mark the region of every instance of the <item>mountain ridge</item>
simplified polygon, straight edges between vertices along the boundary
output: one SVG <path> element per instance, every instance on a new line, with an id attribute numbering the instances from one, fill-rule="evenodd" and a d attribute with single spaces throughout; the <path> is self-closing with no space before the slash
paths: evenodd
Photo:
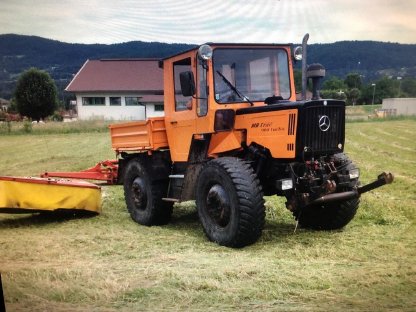
<path id="1" fill-rule="evenodd" d="M 12 34 L 2 34 L 0 38 L 0 98 L 10 98 L 12 94 L 19 75 L 25 70 L 34 67 L 47 71 L 55 81 L 61 98 L 63 90 L 87 59 L 130 58 L 161 58 L 178 53 L 196 46 L 192 44 L 133 41 L 110 44 L 94 44 L 68 43 L 36 36 L 32 36 Z M 334 43 L 312 44 L 308 46 L 308 63 L 318 62 L 326 66 L 328 76 L 338 76 L 343 78 L 348 72 L 358 72 L 366 79 L 370 80 L 384 74 L 416 77 L 416 44 L 404 44 L 388 42 L 370 41 L 339 41 Z"/>

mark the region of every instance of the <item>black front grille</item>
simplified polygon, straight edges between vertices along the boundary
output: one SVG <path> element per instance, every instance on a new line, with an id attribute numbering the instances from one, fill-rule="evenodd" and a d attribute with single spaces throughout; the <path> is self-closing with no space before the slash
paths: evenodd
<path id="1" fill-rule="evenodd" d="M 316 103 L 309 103 L 300 110 L 298 128 L 298 142 L 297 140 L 298 155 L 302 154 L 306 152 L 311 153 L 315 155 L 320 154 L 343 151 L 344 140 L 345 136 L 345 106 L 343 102 L 337 101 L 316 101 Z"/>

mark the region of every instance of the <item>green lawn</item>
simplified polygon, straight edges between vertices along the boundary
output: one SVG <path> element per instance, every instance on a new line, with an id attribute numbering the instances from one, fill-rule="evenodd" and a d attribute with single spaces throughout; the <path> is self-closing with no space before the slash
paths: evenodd
<path id="1" fill-rule="evenodd" d="M 342 231 L 322 232 L 299 229 L 295 231 L 295 222 L 285 207 L 284 200 L 272 197 L 266 199 L 267 217 L 265 229 L 261 238 L 256 244 L 242 249 L 231 249 L 219 246 L 207 240 L 198 221 L 193 202 L 176 206 L 171 224 L 161 227 L 144 227 L 132 222 L 126 210 L 121 186 L 103 186 L 103 212 L 100 216 L 87 218 L 64 218 L 52 215 L 22 215 L 0 214 L 0 266 L 7 311 L 136 311 L 185 310 L 222 311 L 226 310 L 309 311 L 414 311 L 416 304 L 416 231 L 415 227 L 416 189 L 416 120 L 394 120 L 392 121 L 347 123 L 346 153 L 360 166 L 363 183 L 371 182 L 382 171 L 392 171 L 397 179 L 393 184 L 363 195 L 358 213 L 354 220 Z M 77 170 L 86 168 L 101 160 L 114 158 L 107 132 L 89 132 L 81 133 L 0 135 L 0 175 L 34 175 L 47 170 Z"/>

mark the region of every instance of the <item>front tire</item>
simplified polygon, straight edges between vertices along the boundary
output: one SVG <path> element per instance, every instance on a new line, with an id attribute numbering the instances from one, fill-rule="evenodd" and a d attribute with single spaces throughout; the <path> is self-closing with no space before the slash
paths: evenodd
<path id="1" fill-rule="evenodd" d="M 130 161 L 126 168 L 124 182 L 124 192 L 126 204 L 131 217 L 135 221 L 140 224 L 148 226 L 167 224 L 170 220 L 172 214 L 173 206 L 172 202 L 165 202 L 161 199 L 166 195 L 167 189 L 167 184 L 163 181 L 152 181 L 149 171 L 145 164 L 137 159 Z"/>
<path id="2" fill-rule="evenodd" d="M 265 209 L 262 189 L 259 180 L 248 162 L 232 157 L 225 157 L 210 161 L 202 170 L 198 178 L 196 193 L 196 201 L 199 218 L 205 233 L 210 240 L 224 246 L 233 247 L 242 247 L 254 243 L 261 235 L 264 226 L 265 218 Z"/>
<path id="3" fill-rule="evenodd" d="M 318 230 L 333 230 L 340 229 L 347 225 L 354 217 L 357 211 L 359 204 L 359 198 L 354 198 L 352 199 L 340 202 L 328 203 L 323 205 L 309 206 L 294 212 L 295 218 L 299 221 L 300 227 L 307 228 Z M 356 168 L 352 161 L 344 154 L 341 153 L 334 156 L 334 163 L 339 171 L 348 172 L 348 171 Z M 351 181 L 349 186 L 337 191 L 350 191 L 359 184 L 358 178 Z"/>

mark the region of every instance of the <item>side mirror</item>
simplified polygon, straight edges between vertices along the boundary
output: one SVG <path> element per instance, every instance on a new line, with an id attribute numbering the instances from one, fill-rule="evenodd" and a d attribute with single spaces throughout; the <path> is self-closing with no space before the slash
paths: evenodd
<path id="1" fill-rule="evenodd" d="M 183 96 L 194 96 L 195 94 L 195 83 L 194 76 L 192 71 L 186 71 L 180 73 L 180 81 L 181 91 Z"/>

